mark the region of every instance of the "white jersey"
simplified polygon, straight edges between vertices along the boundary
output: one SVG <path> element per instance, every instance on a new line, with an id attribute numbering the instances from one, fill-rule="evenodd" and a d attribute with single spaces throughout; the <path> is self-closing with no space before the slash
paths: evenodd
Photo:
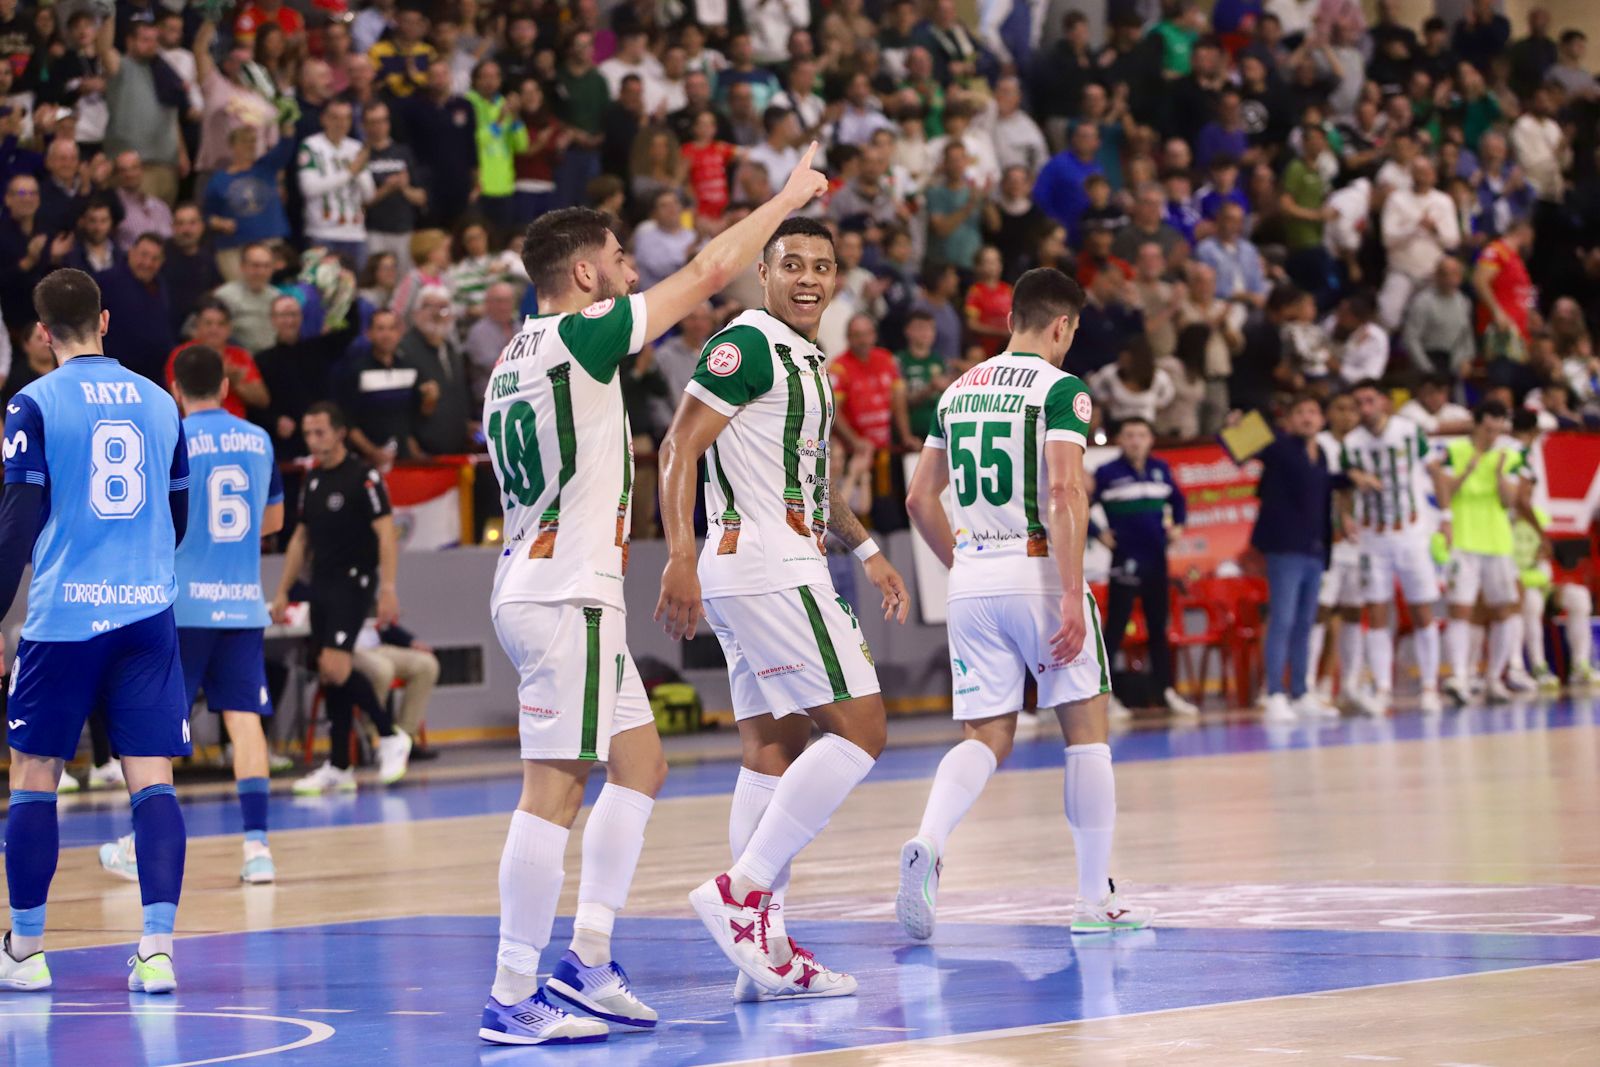
<path id="1" fill-rule="evenodd" d="M 708 535 L 697 567 L 704 597 L 757 594 L 809 585 L 832 586 L 822 543 L 829 519 L 829 438 L 835 407 L 824 354 L 818 346 L 764 310 L 748 310 L 721 332 L 708 340 L 686 392 L 731 420 L 706 454 Z"/>
<path id="2" fill-rule="evenodd" d="M 1400 416 L 1390 416 L 1381 432 L 1375 434 L 1360 424 L 1346 435 L 1342 443 L 1342 465 L 1344 470 L 1359 470 L 1372 475 L 1382 483 L 1378 491 L 1357 490 L 1355 494 L 1355 521 L 1361 528 L 1385 531 L 1400 531 L 1412 528 L 1426 512 L 1431 480 L 1425 461 L 1430 449 L 1426 436 L 1416 424 Z"/>
<path id="3" fill-rule="evenodd" d="M 646 325 L 645 298 L 637 295 L 619 301 L 603 300 L 578 313 L 530 316 L 503 352 L 489 379 L 483 420 L 504 513 L 504 547 L 495 576 L 490 610 L 508 602 L 581 600 L 624 609 L 623 586 L 629 536 L 633 465 L 630 433 L 617 372 L 622 360 L 643 348 Z"/>
<path id="4" fill-rule="evenodd" d="M 337 147 L 321 132 L 306 139 L 300 148 L 296 164 L 299 184 L 305 200 L 304 215 L 305 232 L 309 239 L 336 241 L 365 241 L 367 234 L 364 217 L 365 206 L 375 195 L 374 181 L 369 170 L 353 171 L 354 162 L 363 150 L 362 142 L 346 136 Z"/>
<path id="5" fill-rule="evenodd" d="M 947 591 L 950 599 L 1018 593 L 1061 595 L 1061 585 L 1045 523 L 1049 504 L 1044 455 L 1046 441 L 1067 441 L 1084 449 L 1093 409 L 1089 389 L 1083 381 L 1033 354 L 1005 352 L 966 372 L 948 387 L 938 402 L 936 422 L 925 444 L 946 452 L 950 473 L 956 553 Z"/>
<path id="6" fill-rule="evenodd" d="M 1344 513 L 1335 505 L 1332 516 L 1333 542 L 1331 549 L 1332 562 L 1335 566 L 1359 562 L 1359 553 L 1345 528 L 1346 520 Z M 1325 429 L 1316 434 L 1315 441 L 1321 450 L 1324 461 L 1331 473 L 1338 474 L 1343 470 L 1343 442 L 1330 431 Z"/>

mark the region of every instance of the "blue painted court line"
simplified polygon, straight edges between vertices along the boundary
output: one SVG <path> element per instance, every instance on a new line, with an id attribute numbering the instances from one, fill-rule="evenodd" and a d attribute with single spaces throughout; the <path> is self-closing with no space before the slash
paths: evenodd
<path id="1" fill-rule="evenodd" d="M 126 993 L 126 947 L 52 951 L 53 993 L 0 995 L 0 1031 L 11 1062 L 36 1067 L 73 1067 L 139 1051 L 148 1064 L 184 1063 L 269 1048 L 304 1038 L 316 1023 L 334 1028 L 325 1041 L 259 1061 L 317 1067 L 362 1063 L 447 1065 L 530 1062 L 544 1054 L 576 1067 L 685 1067 L 1069 1021 L 1504 970 L 1600 958 L 1600 937 L 1268 930 L 1157 929 L 1136 934 L 1073 939 L 1058 927 L 943 924 L 932 943 L 913 946 L 894 923 L 805 922 L 798 931 L 824 961 L 851 971 L 862 984 L 856 997 L 784 1004 L 736 1004 L 730 1000 L 734 974 L 694 919 L 620 919 L 615 943 L 639 993 L 666 1021 L 652 1034 L 618 1035 L 604 1045 L 540 1053 L 487 1046 L 476 1037 L 478 1015 L 492 975 L 497 923 L 493 917 L 430 916 L 181 939 L 176 950 L 179 991 L 174 999 Z M 559 919 L 552 946 L 564 946 L 571 930 Z M 543 961 L 547 970 L 561 949 L 551 948 Z M 171 1008 L 158 1014 L 117 1014 Z"/>
<path id="2" fill-rule="evenodd" d="M 1589 703 L 1557 702 L 1453 712 L 1433 719 L 1412 712 L 1381 720 L 1347 718 L 1331 723 L 1268 729 L 1257 722 L 1215 723 L 1165 730 L 1134 730 L 1112 739 L 1113 757 L 1119 761 L 1164 760 L 1228 754 L 1422 740 L 1437 737 L 1535 731 L 1595 723 L 1597 715 Z M 276 792 L 270 800 L 269 823 L 273 830 L 310 829 L 512 812 L 520 796 L 520 777 L 507 777 L 421 784 L 388 789 L 364 786 L 359 793 L 306 798 Z M 104 806 L 65 799 L 60 812 L 61 844 L 66 847 L 108 842 L 130 829 L 125 800 Z M 731 793 L 738 767 L 732 760 L 673 766 L 661 797 L 665 798 Z M 874 767 L 869 781 L 929 779 L 949 745 L 888 748 Z M 225 796 L 182 803 L 190 838 L 243 833 L 237 799 Z M 1058 767 L 1063 763 L 1062 742 L 1057 738 L 1019 742 L 1002 772 Z M 585 803 L 593 802 L 604 782 L 603 775 L 592 775 Z"/>

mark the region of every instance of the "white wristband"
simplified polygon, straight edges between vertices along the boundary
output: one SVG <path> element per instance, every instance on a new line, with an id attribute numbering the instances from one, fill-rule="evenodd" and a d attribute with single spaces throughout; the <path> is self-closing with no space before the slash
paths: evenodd
<path id="1" fill-rule="evenodd" d="M 853 552 L 857 559 L 864 562 L 881 551 L 874 541 L 869 537 L 855 548 Z"/>

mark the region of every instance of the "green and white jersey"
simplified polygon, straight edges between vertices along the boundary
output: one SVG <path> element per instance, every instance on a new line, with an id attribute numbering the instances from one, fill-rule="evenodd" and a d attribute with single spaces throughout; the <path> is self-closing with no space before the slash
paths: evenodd
<path id="1" fill-rule="evenodd" d="M 577 313 L 531 316 L 504 350 L 490 377 L 483 420 L 504 513 L 504 548 L 496 572 L 490 610 L 508 602 L 581 600 L 624 609 L 623 580 L 627 561 L 633 469 L 631 437 L 617 372 L 619 362 L 643 348 L 646 326 L 645 298 L 637 294 L 623 300 L 602 300 Z"/>
<path id="2" fill-rule="evenodd" d="M 1399 531 L 1411 528 L 1423 514 L 1431 486 L 1431 477 L 1424 462 L 1431 449 L 1426 436 L 1417 424 L 1401 416 L 1391 416 L 1381 431 L 1375 434 L 1364 425 L 1357 425 L 1342 440 L 1342 465 L 1344 470 L 1358 470 L 1373 475 L 1382 483 L 1378 491 L 1357 490 L 1354 494 L 1354 516 L 1356 524 L 1366 530 Z"/>
<path id="3" fill-rule="evenodd" d="M 832 586 L 822 545 L 829 518 L 829 437 L 835 409 L 824 353 L 812 342 L 764 310 L 749 310 L 734 319 L 727 328 L 707 341 L 686 392 L 731 420 L 705 456 L 708 533 L 698 564 L 703 597 L 757 594 L 809 585 Z"/>
<path id="4" fill-rule="evenodd" d="M 938 400 L 937 415 L 925 446 L 945 450 L 950 473 L 955 559 L 948 585 L 948 599 L 1021 593 L 1060 595 L 1061 585 L 1047 531 L 1048 487 L 1044 457 L 1046 441 L 1067 441 L 1084 449 L 1093 409 L 1090 391 L 1083 381 L 1034 354 L 1005 352 L 968 371 L 950 385 Z"/>

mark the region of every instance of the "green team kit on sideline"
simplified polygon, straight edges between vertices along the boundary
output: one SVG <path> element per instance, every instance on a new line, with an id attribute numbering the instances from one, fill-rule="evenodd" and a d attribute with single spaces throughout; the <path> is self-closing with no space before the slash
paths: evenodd
<path id="1" fill-rule="evenodd" d="M 1455 475 L 1472 468 L 1450 499 L 1451 540 L 1450 603 L 1465 606 L 1476 602 L 1480 593 L 1491 607 L 1509 605 L 1518 602 L 1517 571 L 1513 557 L 1514 541 L 1511 516 L 1501 496 L 1501 477 L 1520 475 L 1525 462 L 1519 449 L 1493 447 L 1472 463 L 1477 450 L 1471 438 L 1458 438 L 1445 444 L 1442 466 Z"/>
<path id="2" fill-rule="evenodd" d="M 875 667 L 850 605 L 834 591 L 823 541 L 830 517 L 828 444 L 835 406 L 823 351 L 813 342 L 764 310 L 745 311 L 707 343 L 686 392 L 729 420 L 705 456 L 708 532 L 697 567 L 707 619 L 727 656 L 735 715 L 741 719 L 768 713 L 778 716 L 879 692 Z"/>
<path id="3" fill-rule="evenodd" d="M 954 561 L 949 580 L 949 635 L 956 676 L 953 700 L 957 719 L 984 718 L 1021 709 L 1025 674 L 1030 671 L 1038 682 L 1040 707 L 1072 703 L 1109 691 L 1109 674 L 1097 608 L 1087 591 L 1085 609 L 1091 632 L 1078 656 L 1069 663 L 1056 663 L 1048 642 L 1060 625 L 1061 582 L 1045 522 L 1049 508 L 1045 443 L 1059 440 L 1085 448 L 1094 405 L 1086 384 L 1036 355 L 1006 351 L 960 376 L 941 396 L 927 446 L 946 452 L 951 486 Z"/>

